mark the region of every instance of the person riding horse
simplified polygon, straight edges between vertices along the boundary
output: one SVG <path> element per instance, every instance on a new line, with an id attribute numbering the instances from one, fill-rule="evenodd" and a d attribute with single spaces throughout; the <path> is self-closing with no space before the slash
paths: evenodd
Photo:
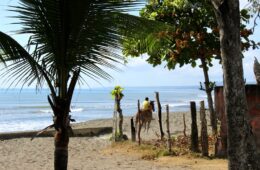
<path id="1" fill-rule="evenodd" d="M 143 101 L 143 106 L 141 110 L 139 111 L 141 112 L 137 112 L 136 117 L 136 126 L 138 122 L 141 126 L 141 128 L 143 124 L 146 130 L 146 127 L 148 132 L 149 129 L 151 120 L 153 119 L 152 116 L 154 109 L 155 111 L 154 106 L 154 101 L 149 101 L 148 97 L 146 97 L 144 103 Z"/>
<path id="2" fill-rule="evenodd" d="M 154 107 L 154 101 L 150 101 L 149 104 L 149 105 L 148 109 L 142 109 L 136 113 L 136 121 L 135 123 L 137 128 L 138 126 L 138 134 L 137 132 L 139 144 L 140 146 L 141 141 L 140 132 L 141 134 L 141 129 L 144 124 L 145 128 L 146 130 L 147 128 L 147 132 L 148 132 L 152 118 L 153 111 L 155 110 Z"/>
<path id="3" fill-rule="evenodd" d="M 143 102 L 142 110 L 149 110 L 150 104 L 149 99 L 147 96 Z"/>

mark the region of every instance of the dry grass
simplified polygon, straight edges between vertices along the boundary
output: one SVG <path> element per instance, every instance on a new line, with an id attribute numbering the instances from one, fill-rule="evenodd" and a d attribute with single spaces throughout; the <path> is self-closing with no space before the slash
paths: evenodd
<path id="1" fill-rule="evenodd" d="M 187 169 L 202 170 L 227 170 L 227 160 L 214 158 L 212 156 L 208 157 L 202 157 L 200 153 L 194 153 L 189 150 L 190 142 L 189 137 L 179 136 L 172 139 L 173 149 L 172 147 L 172 152 L 169 152 L 167 148 L 167 140 L 159 141 L 161 140 L 155 140 L 143 141 L 140 146 L 136 143 L 128 141 L 116 143 L 113 143 L 112 146 L 104 150 L 105 153 L 117 153 L 130 155 L 138 157 L 141 159 L 152 161 L 158 164 L 166 165 L 171 167 L 178 166 L 186 167 Z M 211 138 L 209 138 L 210 147 L 209 149 L 210 153 L 213 153 L 213 142 Z"/>

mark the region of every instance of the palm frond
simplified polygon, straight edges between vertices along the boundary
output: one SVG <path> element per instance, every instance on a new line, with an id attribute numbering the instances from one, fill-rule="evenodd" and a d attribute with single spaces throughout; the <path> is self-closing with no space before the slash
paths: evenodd
<path id="1" fill-rule="evenodd" d="M 23 34 L 32 34 L 28 46 L 31 46 L 35 51 L 35 58 L 39 61 L 44 61 L 47 69 L 52 76 L 56 77 L 58 71 L 62 68 L 67 68 L 68 71 L 72 71 L 79 65 L 86 69 L 86 65 L 96 65 L 91 68 L 100 68 L 101 65 L 112 69 L 116 69 L 116 64 L 120 63 L 124 60 L 122 56 L 118 55 L 118 50 L 121 49 L 120 42 L 121 37 L 118 32 L 116 20 L 113 16 L 115 12 L 125 12 L 130 9 L 132 9 L 143 3 L 143 1 L 131 2 L 99 0 L 100 1 L 92 0 L 87 1 L 73 0 L 62 0 L 58 1 L 48 0 L 21 0 L 21 5 L 17 7 L 13 7 L 13 10 L 20 14 L 16 17 L 21 20 L 23 27 L 18 33 Z M 96 73 L 103 78 L 109 78 L 108 74 L 103 71 L 104 76 L 101 76 L 101 70 L 99 69 Z"/>
<path id="2" fill-rule="evenodd" d="M 21 46 L 26 57 L 22 60 L 18 57 L 25 57 L 21 54 L 17 56 L 17 61 L 10 65 L 10 73 L 24 78 L 14 78 L 15 83 L 27 83 L 31 84 L 36 81 L 39 86 L 43 85 L 44 79 L 48 76 L 48 85 L 59 79 L 59 75 L 61 71 L 66 75 L 71 74 L 80 67 L 82 73 L 96 80 L 100 78 L 110 80 L 113 78 L 107 73 L 107 69 L 111 69 L 118 70 L 118 64 L 123 64 L 125 59 L 120 53 L 122 46 L 121 42 L 126 33 L 123 29 L 133 30 L 126 27 L 132 28 L 137 26 L 141 27 L 143 22 L 142 19 L 124 14 L 130 10 L 139 8 L 145 1 L 141 1 L 99 0 L 90 0 L 86 1 L 76 0 L 20 0 L 20 5 L 12 7 L 12 10 L 18 13 L 17 17 L 20 21 L 22 28 L 16 32 L 22 34 L 29 34 L 31 35 L 27 45 L 28 51 L 24 50 Z M 7 47 L 1 54 L 0 59 L 6 54 L 13 54 Z M 127 31 L 127 35 L 135 35 L 131 32 Z M 31 70 L 29 66 L 33 66 Z"/>
<path id="3" fill-rule="evenodd" d="M 2 77 L 6 78 L 6 83 L 10 82 L 10 86 L 14 84 L 15 85 L 19 84 L 17 83 L 22 83 L 22 85 L 28 84 L 29 85 L 36 81 L 38 85 L 42 85 L 44 81 L 45 80 L 46 80 L 49 86 L 52 93 L 55 94 L 53 86 L 51 84 L 51 80 L 52 78 L 46 71 L 39 63 L 39 62 L 35 57 L 34 59 L 34 55 L 30 55 L 20 44 L 9 36 L 0 31 L 0 49 L 3 53 L 4 54 L 0 54 L 0 57 L 6 65 L 7 70 L 3 70 Z"/>

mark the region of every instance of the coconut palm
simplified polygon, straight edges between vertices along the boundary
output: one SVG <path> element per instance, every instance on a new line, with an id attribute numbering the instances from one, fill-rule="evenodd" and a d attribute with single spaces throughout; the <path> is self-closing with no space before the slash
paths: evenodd
<path id="1" fill-rule="evenodd" d="M 105 68 L 117 69 L 116 65 L 123 62 L 123 58 L 117 53 L 121 47 L 120 43 L 122 31 L 118 31 L 118 26 L 123 26 L 125 19 L 129 19 L 126 14 L 119 13 L 135 6 L 137 2 L 128 3 L 111 0 L 111 3 L 107 0 L 20 0 L 19 6 L 12 7 L 12 10 L 18 13 L 17 17 L 23 27 L 17 32 L 20 34 L 29 34 L 30 36 L 26 49 L 23 47 L 11 37 L 0 31 L 0 60 L 6 65 L 4 74 L 6 81 L 13 85 L 19 84 L 30 85 L 36 83 L 37 87 L 42 87 L 47 84 L 51 93 L 48 97 L 48 101 L 53 111 L 53 123 L 50 127 L 54 127 L 56 131 L 55 138 L 55 154 L 54 164 L 56 170 L 62 170 L 67 169 L 68 153 L 69 136 L 71 128 L 70 125 L 71 118 L 69 112 L 74 89 L 78 81 L 84 82 L 83 78 L 87 76 L 96 80 L 102 78 L 110 80 L 111 76 L 106 72 Z M 134 18 L 136 22 L 140 27 L 140 20 L 134 17 L 129 16 L 131 19 L 128 26 L 134 26 Z"/>

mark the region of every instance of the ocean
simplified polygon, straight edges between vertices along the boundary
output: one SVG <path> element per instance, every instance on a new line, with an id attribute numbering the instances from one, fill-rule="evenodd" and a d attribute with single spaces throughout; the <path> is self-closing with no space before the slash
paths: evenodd
<path id="1" fill-rule="evenodd" d="M 52 124 L 52 119 L 53 113 L 47 101 L 47 95 L 49 94 L 49 90 L 43 89 L 37 92 L 35 89 L 0 89 L 0 132 L 24 131 L 29 130 L 38 130 Z M 141 104 L 145 97 L 149 97 L 150 100 L 155 100 L 155 92 L 159 92 L 160 96 L 160 100 L 162 107 L 162 111 L 165 112 L 165 105 L 168 104 L 171 112 L 185 111 L 189 111 L 189 102 L 194 100 L 197 104 L 197 110 L 198 108 L 199 101 L 204 100 L 206 103 L 206 95 L 205 91 L 201 91 L 198 86 L 175 86 L 171 87 L 125 87 L 123 92 L 125 97 L 121 101 L 121 107 L 125 116 L 133 116 L 137 110 L 137 100 L 140 98 Z M 114 87 L 104 88 L 76 89 L 74 93 L 71 109 L 72 118 L 76 120 L 76 122 L 81 122 L 89 120 L 105 118 L 111 118 L 113 115 L 114 103 L 114 99 L 111 97 L 110 92 Z"/>

